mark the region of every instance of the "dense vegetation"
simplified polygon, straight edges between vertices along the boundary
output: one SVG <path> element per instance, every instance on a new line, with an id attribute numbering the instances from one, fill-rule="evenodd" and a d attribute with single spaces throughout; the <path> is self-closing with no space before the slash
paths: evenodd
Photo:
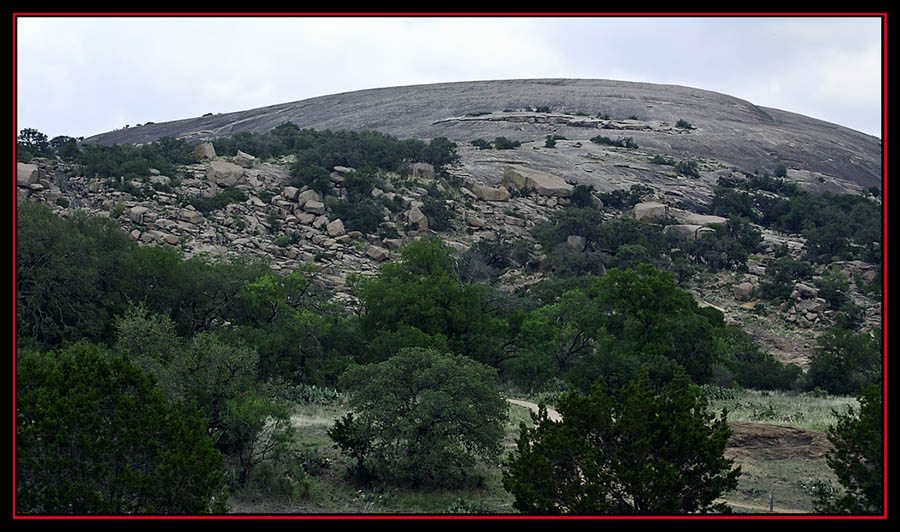
<path id="1" fill-rule="evenodd" d="M 831 461 L 847 491 L 820 505 L 829 512 L 876 511 L 873 449 L 865 449 L 864 473 L 852 462 L 880 407 L 871 391 L 881 383 L 881 338 L 859 330 L 859 311 L 848 296 L 850 279 L 833 272 L 814 278 L 814 263 L 845 257 L 880 258 L 880 221 L 867 197 L 806 195 L 778 179 L 750 177 L 721 183 L 710 209 L 728 219 L 700 239 L 684 242 L 659 226 L 616 215 L 653 191 L 641 185 L 600 195 L 579 186 L 570 206 L 533 228 L 530 237 L 480 241 L 456 258 L 437 237 L 412 241 L 373 277 L 348 279 L 359 305 L 340 305 L 312 281 L 305 265 L 288 275 L 274 274 L 264 261 L 186 258 L 174 247 L 138 247 L 115 221 L 77 213 L 64 220 L 36 202 L 19 203 L 16 224 L 16 386 L 17 512 L 25 514 L 225 512 L 228 494 L 252 489 L 272 497 L 295 497 L 321 462 L 297 449 L 289 405 L 329 389 L 343 393 L 350 410 L 328 430 L 331 442 L 354 461 L 346 481 L 429 489 L 479 485 L 479 465 L 499 462 L 506 408 L 501 389 L 552 394 L 566 422 L 550 423 L 544 409 L 533 428 L 522 427 L 517 451 L 504 462 L 504 483 L 520 511 L 535 513 L 674 513 L 723 511 L 715 499 L 733 487 L 739 471 L 721 456 L 728 433 L 724 418 L 709 415 L 700 385 L 814 390 L 837 394 L 864 393 L 859 420 L 852 411 L 832 430 L 838 451 Z M 220 155 L 245 151 L 262 158 L 294 155 L 293 183 L 326 192 L 336 164 L 357 169 L 343 174 L 343 198 L 327 197 L 328 207 L 352 230 L 383 234 L 384 211 L 400 213 L 401 205 L 374 190 L 386 186 L 383 175 L 416 160 L 430 162 L 438 172 L 455 158 L 455 145 L 446 140 L 400 141 L 378 133 L 316 132 L 287 123 L 264 135 L 240 134 L 215 144 Z M 678 283 L 701 272 L 743 271 L 762 241 L 758 225 L 804 234 L 808 238 L 803 261 L 784 254 L 770 264 L 759 288 L 764 299 L 786 301 L 797 280 L 811 282 L 839 314 L 834 329 L 823 335 L 808 371 L 781 363 L 711 307 L 702 307 Z M 98 177 L 145 177 L 151 166 L 168 173 L 192 158 L 185 142 L 168 139 L 141 147 L 85 147 L 43 139 L 33 130 L 20 135 L 20 147 L 33 155 L 69 157 Z M 531 268 L 537 261 L 553 275 L 509 294 L 493 284 L 508 267 Z M 430 227 L 441 232 L 452 225 L 444 191 L 432 183 L 421 198 Z M 203 213 L 245 198 L 235 188 L 217 196 L 186 200 Z"/>

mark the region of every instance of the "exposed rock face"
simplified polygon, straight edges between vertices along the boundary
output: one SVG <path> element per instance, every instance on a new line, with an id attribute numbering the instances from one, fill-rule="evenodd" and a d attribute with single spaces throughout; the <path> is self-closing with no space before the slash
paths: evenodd
<path id="1" fill-rule="evenodd" d="M 234 160 L 235 160 L 235 163 L 244 168 L 252 168 L 256 161 L 256 157 L 253 156 L 242 151 L 238 150 Z"/>
<path id="2" fill-rule="evenodd" d="M 215 160 L 210 163 L 207 172 L 207 180 L 211 183 L 224 187 L 232 187 L 242 182 L 246 182 L 244 175 L 245 169 L 235 164 L 220 160 Z"/>
<path id="3" fill-rule="evenodd" d="M 389 252 L 381 247 L 375 246 L 369 246 L 366 253 L 369 257 L 379 262 L 386 260 L 389 256 Z"/>
<path id="4" fill-rule="evenodd" d="M 740 169 L 773 168 L 781 161 L 788 167 L 788 177 L 809 189 L 853 192 L 881 184 L 881 140 L 843 127 L 777 109 L 766 108 L 723 94 L 687 87 L 607 80 L 529 79 L 450 83 L 374 89 L 325 96 L 249 110 L 129 128 L 87 138 L 86 143 L 146 143 L 168 136 L 204 141 L 244 131 L 265 132 L 288 120 L 303 127 L 331 131 L 375 129 L 399 138 L 428 139 L 443 136 L 463 145 L 474 139 L 501 136 L 542 146 L 546 134 L 559 134 L 570 140 L 560 142 L 551 159 L 545 155 L 549 150 L 491 150 L 460 153 L 475 178 L 494 185 L 489 176 L 502 174 L 503 159 L 511 156 L 520 164 L 556 175 L 570 181 L 596 185 L 601 192 L 609 191 L 608 178 L 629 179 L 633 184 L 649 177 L 655 169 L 630 162 L 627 168 L 604 163 L 601 157 L 585 160 L 591 146 L 589 139 L 599 134 L 598 128 L 617 129 L 632 137 L 643 151 L 681 158 L 711 158 Z M 609 114 L 610 120 L 566 114 L 562 111 Z M 715 176 L 705 176 L 690 188 L 714 186 Z M 527 107 L 548 105 L 554 113 L 521 112 Z M 673 125 L 681 118 L 693 123 L 693 130 L 680 130 Z M 487 116 L 467 117 L 474 109 L 492 111 Z M 505 114 L 504 108 L 518 111 Z"/>
<path id="5" fill-rule="evenodd" d="M 429 227 L 427 218 L 417 206 L 413 206 L 405 214 L 407 224 L 415 227 L 419 231 L 427 231 Z"/>
<path id="6" fill-rule="evenodd" d="M 539 195 L 557 197 L 571 197 L 574 187 L 561 178 L 551 174 L 537 170 L 519 167 L 515 168 L 510 167 L 505 170 L 502 184 L 508 187 L 518 191 L 526 188 L 535 190 Z"/>
<path id="7" fill-rule="evenodd" d="M 508 201 L 510 197 L 510 193 L 507 189 L 500 187 L 495 188 L 486 186 L 481 184 L 477 184 L 473 186 L 472 192 L 480 199 L 486 201 Z"/>
<path id="8" fill-rule="evenodd" d="M 29 186 L 37 183 L 39 178 L 39 170 L 37 165 L 21 163 L 17 163 L 17 169 L 16 178 L 18 186 Z"/>
<path id="9" fill-rule="evenodd" d="M 333 237 L 337 237 L 345 234 L 345 228 L 343 224 L 342 220 L 338 219 L 327 224 L 326 229 L 329 236 Z"/>
<path id="10" fill-rule="evenodd" d="M 428 180 L 434 179 L 435 175 L 434 167 L 431 164 L 419 162 L 421 163 L 415 163 L 410 166 L 410 176 L 417 178 L 422 178 Z"/>
<path id="11" fill-rule="evenodd" d="M 193 155 L 201 160 L 204 159 L 212 160 L 216 158 L 216 153 L 213 144 L 209 142 L 205 142 L 197 145 L 194 150 Z"/>
<path id="12" fill-rule="evenodd" d="M 669 214 L 669 209 L 667 205 L 655 202 L 643 202 L 635 205 L 633 209 L 633 215 L 635 220 L 649 222 L 655 222 L 666 218 Z"/>
<path id="13" fill-rule="evenodd" d="M 733 287 L 733 293 L 735 298 L 739 301 L 746 301 L 750 300 L 754 292 L 754 285 L 748 282 L 744 282 L 738 284 Z"/>

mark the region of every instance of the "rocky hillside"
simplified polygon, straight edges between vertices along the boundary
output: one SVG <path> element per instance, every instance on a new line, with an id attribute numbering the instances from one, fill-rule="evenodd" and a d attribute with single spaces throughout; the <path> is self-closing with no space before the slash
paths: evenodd
<path id="1" fill-rule="evenodd" d="M 89 137 L 85 143 L 147 143 L 168 135 L 199 142 L 244 131 L 262 133 L 287 120 L 305 128 L 340 130 L 374 129 L 400 138 L 430 139 L 441 135 L 459 143 L 502 136 L 525 143 L 528 148 L 541 146 L 548 134 L 567 138 L 550 157 L 544 150 L 519 150 L 509 161 L 485 156 L 481 153 L 463 154 L 463 164 L 475 179 L 498 182 L 504 165 L 511 163 L 557 174 L 568 181 L 591 184 L 603 192 L 625 183 L 660 181 L 659 171 L 632 159 L 609 158 L 599 149 L 588 149 L 589 139 L 601 133 L 610 137 L 630 136 L 646 152 L 684 159 L 704 160 L 708 170 L 736 167 L 750 172 L 770 170 L 783 163 L 795 179 L 811 189 L 852 192 L 881 184 L 882 145 L 879 139 L 830 123 L 783 111 L 757 106 L 749 102 L 718 93 L 678 86 L 603 80 L 541 79 L 466 82 L 374 89 L 326 96 L 256 109 L 162 123 L 151 123 Z M 701 198 L 711 182 L 705 177 L 691 186 Z M 691 129 L 675 127 L 680 119 L 692 125 Z M 677 184 L 663 180 L 659 184 L 668 187 Z"/>
<path id="2" fill-rule="evenodd" d="M 344 182 L 354 169 L 333 167 L 330 191 L 324 196 L 314 190 L 289 186 L 290 157 L 263 162 L 241 151 L 236 157 L 217 157 L 211 143 L 197 145 L 198 162 L 178 168 L 178 179 L 154 171 L 142 179 L 85 178 L 61 162 L 37 158 L 30 164 L 19 163 L 17 179 L 19 201 L 38 201 L 48 205 L 63 217 L 78 211 L 117 219 L 134 240 L 147 245 L 179 246 L 187 257 L 202 254 L 214 256 L 252 255 L 270 260 L 274 270 L 289 273 L 304 264 L 313 265 L 320 284 L 334 291 L 339 300 L 352 303 L 352 276 L 375 274 L 383 262 L 393 260 L 408 240 L 437 233 L 459 256 L 479 241 L 523 241 L 530 256 L 525 265 L 508 269 L 497 281 L 507 291 L 548 278 L 547 259 L 530 230 L 571 204 L 574 186 L 561 176 L 516 163 L 523 154 L 538 154 L 552 159 L 551 149 L 522 146 L 515 150 L 485 151 L 464 145 L 458 146 L 462 161 L 449 167 L 449 179 L 441 179 L 429 164 L 410 165 L 407 173 L 386 173 L 381 187 L 370 190 L 373 197 L 384 196 L 396 209 L 384 208 L 380 235 L 348 230 L 330 206 L 348 194 Z M 763 252 L 751 257 L 748 273 L 727 272 L 699 277 L 689 288 L 701 303 L 721 309 L 731 323 L 742 325 L 780 359 L 805 366 L 819 332 L 830 325 L 833 311 L 815 288 L 799 282 L 790 301 L 774 309 L 757 298 L 758 287 L 777 248 L 783 244 L 799 256 L 803 239 L 765 231 Z M 688 193 L 697 180 L 660 172 L 630 150 L 562 140 L 573 151 L 581 150 L 608 164 L 628 165 L 656 172 L 655 190 L 627 212 L 606 209 L 605 217 L 629 216 L 647 223 L 668 223 L 666 230 L 686 240 L 701 239 L 710 226 L 726 219 L 686 210 Z M 449 225 L 436 233 L 423 212 L 426 198 L 436 193 L 453 219 Z M 871 279 L 876 273 L 874 266 L 856 260 L 827 266 Z M 881 303 L 853 293 L 873 326 L 880 321 Z M 234 198 L 227 205 L 201 212 L 185 199 L 226 197 Z M 491 180 L 479 178 L 479 165 L 498 168 Z M 578 234 L 569 236 L 570 247 L 585 247 Z M 706 177 L 731 170 L 702 170 Z M 629 182 L 624 179 L 608 186 L 619 189 Z M 595 194 L 592 201 L 602 204 Z"/>

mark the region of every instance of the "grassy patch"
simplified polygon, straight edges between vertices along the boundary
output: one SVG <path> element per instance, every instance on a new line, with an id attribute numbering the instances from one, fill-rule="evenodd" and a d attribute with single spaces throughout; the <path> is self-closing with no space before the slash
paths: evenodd
<path id="1" fill-rule="evenodd" d="M 742 457 L 736 459 L 735 463 L 741 466 L 742 470 L 737 489 L 722 497 L 732 508 L 735 513 L 769 513 L 770 497 L 773 501 L 773 513 L 813 513 L 814 489 L 817 484 L 837 486 L 837 479 L 823 460 L 792 459 L 765 461 Z"/>
<path id="2" fill-rule="evenodd" d="M 854 398 L 847 396 L 821 396 L 811 393 L 726 389 L 721 389 L 721 393 L 713 393 L 710 402 L 710 410 L 718 412 L 724 408 L 728 409 L 728 420 L 770 424 L 793 427 L 803 429 L 824 431 L 836 421 L 832 413 L 832 409 L 843 412 L 851 405 L 858 409 L 858 403 Z"/>

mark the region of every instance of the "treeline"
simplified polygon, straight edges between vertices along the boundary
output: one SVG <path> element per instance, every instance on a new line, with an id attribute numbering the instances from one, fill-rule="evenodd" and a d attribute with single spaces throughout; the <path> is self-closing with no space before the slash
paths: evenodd
<path id="1" fill-rule="evenodd" d="M 838 260 L 861 260 L 874 264 L 881 263 L 882 218 L 880 205 L 864 195 L 836 194 L 826 193 L 819 195 L 800 191 L 793 182 L 765 176 L 752 176 L 745 180 L 736 180 L 732 178 L 720 179 L 710 206 L 711 213 L 721 216 L 739 216 L 770 229 L 802 235 L 806 238 L 806 260 L 815 263 L 826 263 Z"/>
<path id="2" fill-rule="evenodd" d="M 438 171 L 457 160 L 456 144 L 441 136 L 428 142 L 413 139 L 401 140 L 376 131 L 318 131 L 311 129 L 302 129 L 294 123 L 286 122 L 263 134 L 240 132 L 230 137 L 214 140 L 213 145 L 218 155 L 233 156 L 240 150 L 263 160 L 293 154 L 296 158 L 291 174 L 297 179 L 311 167 L 331 170 L 335 166 L 341 166 L 399 171 L 406 163 L 425 162 L 433 165 Z M 70 137 L 58 137 L 48 141 L 46 135 L 34 129 L 23 129 L 17 140 L 17 161 L 28 162 L 35 156 L 58 157 L 67 162 L 82 166 L 87 177 L 136 178 L 148 176 L 151 167 L 173 178 L 176 172 L 175 166 L 195 162 L 192 153 L 194 146 L 183 139 L 164 137 L 158 141 L 138 146 L 130 145 L 79 145 L 78 141 Z"/>

